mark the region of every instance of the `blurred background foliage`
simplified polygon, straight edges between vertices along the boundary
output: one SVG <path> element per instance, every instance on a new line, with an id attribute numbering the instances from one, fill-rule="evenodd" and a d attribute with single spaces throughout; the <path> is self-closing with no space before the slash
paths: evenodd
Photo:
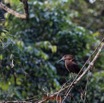
<path id="1" fill-rule="evenodd" d="M 81 67 L 99 43 L 99 39 L 101 39 L 103 35 L 104 31 L 104 6 L 103 8 L 104 1 L 102 0 L 62 0 L 28 0 L 29 8 L 29 21 L 19 19 L 7 13 L 4 13 L 4 11 L 0 10 L 0 15 L 3 19 L 0 18 L 0 100 L 22 100 L 27 99 L 34 96 L 38 96 L 38 98 L 42 98 L 44 91 L 52 93 L 59 89 L 63 83 L 64 83 L 68 80 L 70 75 L 64 67 L 63 63 L 57 64 L 57 60 L 58 60 L 65 54 L 71 54 L 75 55 L 77 62 Z M 94 68 L 91 72 L 91 76 L 88 83 L 87 100 L 88 103 L 103 103 L 104 101 L 104 62 L 104 52 L 103 50 L 98 59 Z M 4 3 L 9 4 L 11 8 L 23 14 L 23 4 L 17 0 L 4 0 Z M 76 95 L 75 101 L 76 100 L 80 102 L 80 96 Z M 72 103 L 76 102 L 72 100 Z M 5 16 L 5 18 L 2 17 Z"/>

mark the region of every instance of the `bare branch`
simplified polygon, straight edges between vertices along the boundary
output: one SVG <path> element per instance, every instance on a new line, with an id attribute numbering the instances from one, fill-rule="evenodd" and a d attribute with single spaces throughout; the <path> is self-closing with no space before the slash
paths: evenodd
<path id="1" fill-rule="evenodd" d="M 71 83 L 73 84 L 69 85 L 69 90 L 65 97 L 63 101 L 65 100 L 72 89 L 82 78 L 93 66 L 101 51 L 104 45 L 103 43 L 102 43 L 97 53 L 94 58 L 90 63 L 85 71 L 73 82 Z"/>
<path id="2" fill-rule="evenodd" d="M 97 49 L 94 50 L 97 51 L 97 52 L 92 60 L 86 69 L 87 70 L 84 70 L 82 74 L 78 76 L 77 75 L 76 81 L 75 79 L 72 83 L 71 81 L 71 84 L 69 84 L 64 87 L 64 84 L 63 86 L 59 91 L 44 97 L 42 100 L 35 102 L 36 103 L 44 103 L 49 100 L 55 100 L 60 103 L 63 103 L 65 99 L 66 99 L 69 94 L 70 97 L 70 92 L 74 87 L 82 78 L 93 66 L 101 51 L 104 46 L 104 43 L 101 43 L 104 42 L 104 38 L 103 38 L 99 46 L 98 45 Z M 62 102 L 62 99 L 61 95 L 59 95 L 59 93 L 65 91 L 67 88 L 69 90 L 63 100 Z M 7 103 L 31 103 L 33 102 L 23 101 L 12 101 L 8 102 L 4 102 Z M 95 53 L 94 51 L 93 53 Z"/>
<path id="3" fill-rule="evenodd" d="M 28 17 L 28 4 L 26 2 L 26 5 L 24 4 L 25 13 L 23 14 L 21 14 L 13 10 L 5 5 L 1 2 L 0 3 L 0 8 L 4 10 L 18 18 L 25 19 L 29 18 Z"/>
<path id="4" fill-rule="evenodd" d="M 94 64 L 100 53 L 104 45 L 102 44 L 99 50 L 92 61 L 89 65 L 87 69 L 78 77 L 80 78 L 77 78 L 77 79 L 74 84 L 75 84 L 80 81 L 81 78 L 92 68 Z"/>
<path id="5" fill-rule="evenodd" d="M 85 71 L 82 71 L 84 72 L 80 75 L 78 75 L 76 79 L 70 84 L 62 88 L 57 92 L 55 92 L 55 93 L 50 95 L 50 97 L 55 96 L 56 94 L 56 99 L 59 95 L 59 93 L 67 89 L 69 90 L 66 95 L 62 102 L 63 103 L 65 99 L 66 99 L 70 92 L 74 87 L 82 78 L 93 66 L 101 51 L 104 45 L 104 43 L 101 43 L 104 42 L 104 38 L 103 38 L 99 46 L 97 47 L 93 53 L 95 53 L 96 50 L 97 53 L 96 54 L 88 66 Z M 48 96 L 48 99 L 44 99 L 38 102 L 39 103 L 43 103 L 50 99 Z M 90 58 L 90 57 L 89 56 L 89 58 Z"/>

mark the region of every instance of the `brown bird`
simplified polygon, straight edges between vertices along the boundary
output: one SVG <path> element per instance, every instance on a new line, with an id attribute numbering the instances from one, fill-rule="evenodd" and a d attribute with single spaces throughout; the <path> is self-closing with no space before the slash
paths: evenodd
<path id="1" fill-rule="evenodd" d="M 68 71 L 74 73 L 78 74 L 80 70 L 79 66 L 77 64 L 74 59 L 73 55 L 67 54 L 68 55 L 64 55 L 58 62 L 63 61 L 61 60 L 65 61 L 65 66 Z"/>

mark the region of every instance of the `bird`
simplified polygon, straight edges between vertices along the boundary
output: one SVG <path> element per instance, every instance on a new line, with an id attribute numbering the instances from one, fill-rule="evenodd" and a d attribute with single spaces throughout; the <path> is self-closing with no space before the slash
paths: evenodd
<path id="1" fill-rule="evenodd" d="M 65 62 L 65 68 L 71 73 L 73 73 L 78 74 L 80 71 L 80 69 L 78 65 L 75 61 L 75 60 L 74 56 L 70 54 L 67 54 L 63 56 L 58 62 L 63 61 Z M 82 72 L 81 71 L 81 73 L 82 73 Z"/>

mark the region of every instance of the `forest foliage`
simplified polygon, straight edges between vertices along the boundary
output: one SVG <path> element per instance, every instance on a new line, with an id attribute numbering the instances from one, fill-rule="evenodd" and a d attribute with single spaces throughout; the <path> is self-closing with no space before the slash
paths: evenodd
<path id="1" fill-rule="evenodd" d="M 0 21 L 0 100 L 23 100 L 31 97 L 36 96 L 41 99 L 44 93 L 44 89 L 47 92 L 52 93 L 59 89 L 63 83 L 64 83 L 68 80 L 70 73 L 64 68 L 63 62 L 58 64 L 57 61 L 65 54 L 70 54 L 74 55 L 80 67 L 83 65 L 86 60 L 91 54 L 99 43 L 99 41 L 102 36 L 102 30 L 104 26 L 103 22 L 104 16 L 103 4 L 101 4 L 101 1 L 95 1 L 94 3 L 88 2 L 91 0 L 77 0 L 79 1 L 71 0 L 28 0 L 29 8 L 29 21 L 19 19 L 7 13 L 4 14 L 5 18 L 5 21 Z M 96 64 L 91 72 L 90 78 L 88 83 L 87 98 L 88 103 L 103 103 L 104 101 L 104 62 L 103 64 L 104 58 L 104 52 L 102 52 L 97 61 L 96 60 Z M 17 11 L 22 13 L 23 6 L 22 3 L 16 0 L 10 0 L 9 5 Z M 75 94 L 75 99 L 80 102 L 80 97 L 76 91 L 74 91 L 76 95 Z"/>

